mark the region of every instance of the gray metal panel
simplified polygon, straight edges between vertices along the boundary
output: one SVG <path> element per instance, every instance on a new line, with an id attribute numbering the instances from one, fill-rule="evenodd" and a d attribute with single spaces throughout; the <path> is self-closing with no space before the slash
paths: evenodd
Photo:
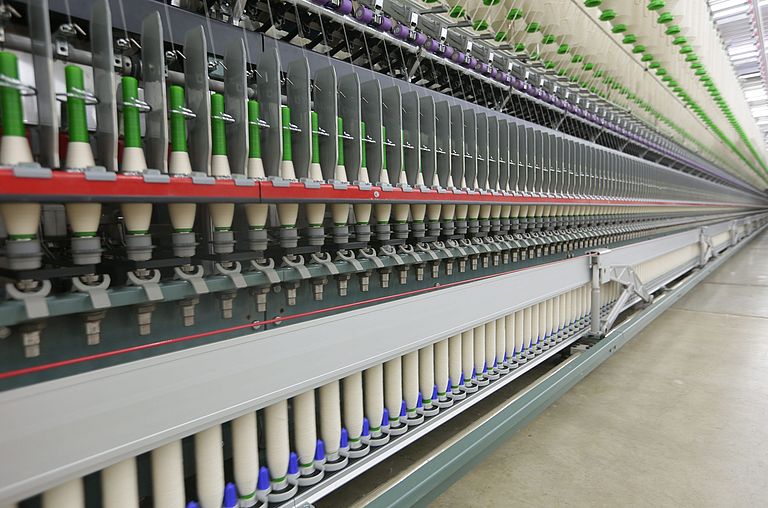
<path id="1" fill-rule="evenodd" d="M 382 94 L 380 85 L 377 80 L 370 80 L 361 84 L 361 108 L 363 122 L 366 124 L 366 136 L 374 141 L 371 143 L 367 143 L 364 149 L 366 149 L 366 160 L 367 168 L 370 180 L 375 183 L 380 181 L 380 177 L 382 166 L 383 145 L 382 140 L 383 130 L 376 126 L 383 126 L 382 109 Z"/>
<path id="2" fill-rule="evenodd" d="M 167 172 L 168 152 L 168 116 L 166 96 L 165 63 L 165 57 L 163 31 L 161 20 L 157 12 L 144 19 L 141 38 L 142 74 L 144 90 L 144 99 L 151 108 L 146 114 L 145 152 L 148 167 L 159 170 L 163 173 Z"/>
<path id="3" fill-rule="evenodd" d="M 311 159 L 311 142 L 312 138 L 311 127 L 311 86 L 308 63 L 305 58 L 293 61 L 288 67 L 286 86 L 287 102 L 291 112 L 291 123 L 297 126 L 298 130 L 291 132 L 292 152 L 294 167 L 297 178 L 307 178 Z"/>
<path id="4" fill-rule="evenodd" d="M 113 49 L 112 24 L 111 13 L 108 0 L 99 0 L 93 4 L 90 27 L 90 32 L 94 79 L 94 93 L 99 100 L 96 106 L 97 132 L 97 151 L 96 158 L 98 163 L 104 166 L 110 171 L 118 171 L 117 156 L 118 137 L 117 110 L 115 92 L 117 87 L 114 69 L 115 62 Z"/>
<path id="5" fill-rule="evenodd" d="M 498 185 L 500 190 L 508 190 L 510 166 L 510 132 L 509 134 L 510 124 L 505 120 L 499 118 L 498 123 L 499 155 L 498 156 Z"/>
<path id="6" fill-rule="evenodd" d="M 488 116 L 488 175 L 486 189 L 498 190 L 499 168 L 499 129 L 497 116 Z"/>
<path id="7" fill-rule="evenodd" d="M 402 127 L 404 163 L 408 185 L 415 185 L 417 177 L 420 171 L 420 122 L 419 99 L 417 92 L 407 92 L 402 95 Z"/>
<path id="8" fill-rule="evenodd" d="M 464 146 L 464 125 L 463 110 L 461 106 L 455 105 L 450 107 L 451 125 L 451 173 L 453 181 L 453 185 L 457 188 L 461 187 L 461 183 L 464 176 L 465 159 L 464 155 L 465 151 Z"/>
<path id="9" fill-rule="evenodd" d="M 59 168 L 59 130 L 53 72 L 53 63 L 50 21 L 50 14 L 47 0 L 37 0 L 28 2 L 29 24 L 29 30 L 32 43 L 32 56 L 35 80 L 40 146 L 38 162 L 49 168 Z"/>
<path id="10" fill-rule="evenodd" d="M 446 101 L 440 101 L 435 104 L 436 130 L 436 160 L 439 184 L 443 187 L 448 187 L 448 182 L 452 169 L 451 165 L 452 159 L 451 153 L 452 149 L 452 140 L 451 117 L 450 104 Z"/>
<path id="11" fill-rule="evenodd" d="M 435 106 L 433 98 L 428 96 L 423 98 L 419 101 L 420 117 L 420 153 L 421 169 L 422 175 L 425 185 L 430 186 L 433 184 L 437 161 L 435 148 L 436 146 L 436 123 Z"/>
<path id="12" fill-rule="evenodd" d="M 522 168 L 521 166 L 522 160 L 520 151 L 522 146 L 520 142 L 520 131 L 521 129 L 516 122 L 508 122 L 510 146 L 509 151 L 509 187 L 511 191 L 518 192 L 521 190 L 521 180 Z"/>
<path id="13" fill-rule="evenodd" d="M 334 178 L 338 157 L 337 123 L 338 109 L 338 100 L 336 70 L 332 67 L 326 67 L 316 72 L 314 83 L 314 108 L 318 115 L 318 127 L 328 134 L 319 136 L 320 154 L 320 162 L 322 174 L 325 180 L 330 180 Z"/>
<path id="14" fill-rule="evenodd" d="M 210 172 L 211 151 L 210 102 L 210 95 L 208 83 L 208 69 L 207 46 L 203 28 L 199 27 L 188 32 L 185 37 L 184 52 L 185 56 L 184 65 L 184 73 L 187 102 L 187 106 L 195 114 L 195 118 L 190 118 L 187 122 L 189 133 L 189 153 L 193 170 L 198 171 Z"/>
<path id="15" fill-rule="evenodd" d="M 477 175 L 477 141 L 476 112 L 472 109 L 463 109 L 464 131 L 464 180 L 467 188 L 474 188 Z"/>
<path id="16" fill-rule="evenodd" d="M 386 130 L 386 140 L 388 143 L 385 147 L 386 152 L 387 168 L 390 183 L 394 184 L 398 182 L 399 174 L 403 167 L 402 128 L 402 99 L 400 90 L 396 85 L 382 90 L 383 119 L 383 123 Z"/>
<path id="17" fill-rule="evenodd" d="M 339 78 L 339 115 L 342 119 L 344 132 L 350 135 L 351 139 L 343 139 L 345 169 L 350 182 L 358 180 L 361 161 L 361 100 L 360 83 L 357 74 L 352 73 Z"/>
<path id="18" fill-rule="evenodd" d="M 489 136 L 488 117 L 485 113 L 477 113 L 476 118 L 477 136 L 476 140 L 477 154 L 476 185 L 477 189 L 488 189 L 489 147 L 488 134 Z"/>
<path id="19" fill-rule="evenodd" d="M 260 116 L 270 127 L 261 129 L 262 146 L 262 158 L 266 176 L 279 176 L 282 157 L 282 134 L 283 130 L 281 114 L 281 71 L 280 56 L 276 50 L 266 52 L 261 58 L 257 70 L 257 94 L 260 105 Z"/>
<path id="20" fill-rule="evenodd" d="M 247 171 L 248 147 L 248 128 L 247 105 L 248 98 L 246 52 L 245 44 L 243 39 L 239 39 L 227 48 L 224 61 L 226 67 L 224 80 L 225 112 L 233 118 L 234 122 L 225 124 L 227 143 L 227 150 L 231 173 L 237 175 L 245 175 Z M 294 146 L 294 161 L 296 157 L 296 150 Z"/>

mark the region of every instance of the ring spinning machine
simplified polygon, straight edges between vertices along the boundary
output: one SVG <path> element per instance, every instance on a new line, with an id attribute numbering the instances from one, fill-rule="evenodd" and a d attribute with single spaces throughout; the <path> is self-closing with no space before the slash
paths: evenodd
<path id="1" fill-rule="evenodd" d="M 567 388 L 568 372 L 588 372 L 663 309 L 767 225 L 765 153 L 703 2 L 577 0 L 256 0 L 28 0 L 0 3 L 0 283 L 0 506 L 58 508 L 308 507 L 344 505 L 342 490 L 369 477 L 371 469 L 418 440 L 433 443 L 432 450 L 402 476 L 371 484 L 367 501 L 376 506 L 415 506 L 454 474 L 461 446 L 490 445 L 496 431 L 462 436 L 451 447 L 443 424 L 492 394 L 506 397 L 505 410 L 472 423 L 510 429 L 521 423 L 503 412 L 530 416 L 551 401 L 542 384 L 520 391 L 510 382 L 554 366 L 542 382 Z"/>

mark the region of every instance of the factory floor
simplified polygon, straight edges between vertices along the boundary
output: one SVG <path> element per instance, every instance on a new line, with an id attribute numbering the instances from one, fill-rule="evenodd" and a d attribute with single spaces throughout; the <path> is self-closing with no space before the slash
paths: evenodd
<path id="1" fill-rule="evenodd" d="M 765 506 L 768 494 L 768 234 L 762 234 L 575 387 L 456 482 L 429 506 L 433 508 L 472 507 L 742 507 Z"/>

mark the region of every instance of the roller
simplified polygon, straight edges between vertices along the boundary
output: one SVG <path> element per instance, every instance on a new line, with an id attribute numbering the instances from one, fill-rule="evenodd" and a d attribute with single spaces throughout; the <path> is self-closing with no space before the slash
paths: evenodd
<path id="1" fill-rule="evenodd" d="M 272 491 L 282 491 L 288 487 L 287 474 L 290 451 L 287 401 L 283 400 L 266 407 L 264 412 L 266 450 L 266 460 L 270 473 Z"/>
<path id="2" fill-rule="evenodd" d="M 210 428 L 196 434 L 194 440 L 197 489 L 197 494 L 202 508 L 220 508 L 225 485 L 221 425 L 215 425 Z"/>
<path id="3" fill-rule="evenodd" d="M 321 436 L 326 448 L 326 456 L 329 461 L 337 461 L 339 458 L 339 453 L 341 434 L 341 406 L 339 381 L 334 381 L 324 385 L 319 388 L 320 405 L 320 422 Z"/>
<path id="4" fill-rule="evenodd" d="M 361 159 L 361 164 L 358 176 L 358 181 L 362 183 L 371 183 L 369 177 L 367 167 L 367 155 L 368 143 L 365 142 L 366 136 L 366 126 L 364 122 L 361 122 L 361 139 L 360 143 Z M 369 224 L 372 210 L 372 205 L 368 203 L 357 203 L 353 205 L 355 221 L 358 226 L 366 226 Z M 370 239 L 370 233 L 368 233 L 367 238 Z M 358 235 L 360 232 L 360 228 L 358 228 Z M 362 241 L 367 241 L 364 237 Z"/>
<path id="5" fill-rule="evenodd" d="M 451 390 L 453 398 L 459 397 L 464 394 L 461 391 L 462 363 L 462 335 L 460 334 L 449 337 L 449 372 L 451 383 Z"/>
<path id="6" fill-rule="evenodd" d="M 101 473 L 102 501 L 102 508 L 139 508 L 138 482 L 135 458 L 130 458 L 106 468 Z M 222 491 L 219 491 L 219 497 L 218 501 L 220 504 Z"/>
<path id="7" fill-rule="evenodd" d="M 541 332 L 543 328 L 543 324 L 542 309 L 541 303 L 537 303 L 532 306 L 531 313 L 531 347 L 534 347 L 538 345 L 541 336 Z"/>
<path id="8" fill-rule="evenodd" d="M 485 359 L 484 363 L 486 367 L 486 377 L 493 379 L 498 377 L 495 366 L 496 356 L 496 320 L 491 320 L 484 325 L 485 345 Z"/>
<path id="9" fill-rule="evenodd" d="M 259 465 L 257 419 L 256 412 L 250 412 L 233 420 L 231 424 L 233 465 L 235 482 L 239 496 L 241 507 L 250 507 L 257 505 L 256 492 L 256 487 L 258 479 Z"/>
<path id="10" fill-rule="evenodd" d="M 522 321 L 523 323 L 523 340 L 522 349 L 526 350 L 530 349 L 532 341 L 534 331 L 533 324 L 533 308 L 536 306 L 529 306 L 523 310 L 523 317 Z"/>
<path id="11" fill-rule="evenodd" d="M 480 325 L 473 328 L 474 350 L 474 369 L 476 378 L 476 382 L 480 387 L 488 384 L 485 374 L 485 325 Z"/>
<path id="12" fill-rule="evenodd" d="M 464 381 L 464 390 L 468 392 L 476 391 L 477 388 L 473 379 L 473 374 L 475 358 L 474 347 L 474 328 L 461 333 L 462 370 Z"/>
<path id="13" fill-rule="evenodd" d="M 496 320 L 495 331 L 495 336 L 496 342 L 495 346 L 496 354 L 496 362 L 497 368 L 501 368 L 501 367 L 506 359 L 507 353 L 507 338 L 506 317 L 501 317 Z"/>
<path id="14" fill-rule="evenodd" d="M 186 120 L 181 111 L 184 106 L 184 89 L 177 85 L 171 85 L 168 91 L 169 98 L 171 151 L 169 162 L 169 173 L 173 176 L 189 176 L 192 172 L 191 164 L 188 152 L 186 125 Z M 179 256 L 185 256 L 195 254 L 195 243 L 193 230 L 196 212 L 196 203 L 172 203 L 167 205 L 174 233 L 174 253 Z"/>
<path id="15" fill-rule="evenodd" d="M 348 432 L 349 437 L 350 449 L 354 450 L 360 448 L 362 445 L 361 437 L 363 428 L 364 408 L 363 403 L 363 379 L 362 372 L 356 372 L 344 378 L 342 382 L 343 390 L 343 423 Z"/>
<path id="16" fill-rule="evenodd" d="M 281 119 L 282 131 L 281 135 L 282 149 L 282 160 L 280 166 L 280 177 L 286 180 L 296 180 L 295 170 L 292 158 L 292 132 L 290 128 L 291 122 L 291 110 L 286 106 L 281 106 Z M 277 206 L 277 212 L 278 218 L 281 228 L 286 229 L 290 229 L 295 228 L 298 216 L 299 207 L 299 203 L 279 203 Z"/>
<path id="17" fill-rule="evenodd" d="M 374 206 L 374 212 L 377 224 L 388 224 L 391 216 L 392 205 L 388 203 L 376 203 Z M 386 147 L 384 143 L 387 139 L 386 132 L 386 128 L 382 126 L 382 144 L 381 148 L 382 166 L 379 179 L 382 184 L 389 184 L 388 168 L 386 151 Z"/>
<path id="18" fill-rule="evenodd" d="M 383 364 L 379 364 L 364 370 L 364 397 L 365 413 L 366 417 L 370 423 L 370 428 L 371 436 L 375 438 L 381 435 L 381 430 L 380 423 L 383 417 L 384 403 L 384 368 Z"/>
<path id="19" fill-rule="evenodd" d="M 179 439 L 151 451 L 152 487 L 153 507 L 158 508 L 184 508 L 185 502 L 184 467 L 182 451 L 182 444 Z"/>
<path id="20" fill-rule="evenodd" d="M 334 178 L 342 182 L 348 182 L 346 170 L 343 143 L 344 139 L 343 122 L 342 117 L 337 117 L 338 139 L 338 156 L 336 170 Z M 349 204 L 345 203 L 336 203 L 331 205 L 332 219 L 335 227 L 345 227 L 349 219 Z"/>
<path id="21" fill-rule="evenodd" d="M 293 423 L 295 447 L 298 455 L 299 463 L 303 473 L 310 473 L 314 470 L 314 466 L 317 438 L 316 425 L 315 390 L 310 390 L 297 396 L 292 399 L 293 416 Z"/>
<path id="22" fill-rule="evenodd" d="M 45 491 L 42 495 L 42 508 L 85 508 L 85 498 L 82 480 L 81 478 L 77 478 L 64 483 Z"/>
<path id="23" fill-rule="evenodd" d="M 450 348 L 449 339 L 445 339 L 436 343 L 434 349 L 435 383 L 438 389 L 438 402 L 447 400 L 447 390 L 451 388 L 448 384 L 450 376 Z"/>
<path id="24" fill-rule="evenodd" d="M 420 392 L 422 396 L 422 402 L 425 413 L 433 409 L 433 405 L 435 401 L 431 400 L 435 384 L 434 346 L 431 344 L 421 348 L 418 352 L 419 384 Z"/>
<path id="25" fill-rule="evenodd" d="M 87 128 L 85 101 L 78 93 L 85 91 L 83 69 L 74 65 L 66 65 L 65 70 L 65 75 L 67 94 L 67 115 L 69 127 L 68 131 L 69 139 L 67 147 L 67 155 L 65 164 L 68 169 L 81 169 L 95 166 Z M 75 264 L 84 264 L 99 263 L 101 259 L 100 241 L 96 238 L 101 216 L 101 203 L 69 203 L 65 205 L 67 217 L 72 233 L 71 241 L 73 260 Z"/>
<path id="26" fill-rule="evenodd" d="M 212 150 L 210 170 L 210 175 L 216 178 L 231 178 L 231 172 L 227 152 L 225 127 L 223 115 L 225 111 L 224 106 L 224 96 L 214 92 L 211 96 L 211 128 Z M 209 212 L 214 230 L 214 237 L 213 248 L 216 253 L 232 253 L 235 242 L 231 239 L 231 229 L 234 216 L 234 203 L 213 203 L 208 205 Z"/>
<path id="27" fill-rule="evenodd" d="M 140 121 L 140 113 L 138 107 L 134 105 L 138 98 L 138 82 L 134 77 L 126 76 L 122 79 L 123 114 L 124 130 L 124 146 L 122 160 L 121 173 L 142 173 L 147 167 L 141 140 Z M 131 242 L 142 242 L 148 235 L 152 214 L 152 203 L 122 203 L 121 208 L 124 219 L 128 246 L 128 257 L 136 261 L 145 261 L 151 258 L 151 246 L 142 245 L 137 248 L 132 248 Z"/>
<path id="28" fill-rule="evenodd" d="M 403 391 L 409 423 L 412 424 L 418 419 L 417 411 L 419 390 L 419 370 L 418 351 L 414 351 L 403 355 Z"/>
<path id="29" fill-rule="evenodd" d="M 248 100 L 248 133 L 249 147 L 247 167 L 248 178 L 261 179 L 266 178 L 261 155 L 261 145 L 259 121 L 259 102 L 252 100 Z M 264 251 L 267 246 L 267 237 L 265 229 L 268 217 L 269 205 L 265 203 L 245 203 L 246 218 L 249 229 L 250 246 L 251 250 Z"/>
<path id="30" fill-rule="evenodd" d="M 401 357 L 397 357 L 384 363 L 384 373 L 385 389 L 384 393 L 385 401 L 385 406 L 389 412 L 390 428 L 397 428 L 406 422 L 399 421 L 400 410 L 403 399 L 402 368 Z"/>

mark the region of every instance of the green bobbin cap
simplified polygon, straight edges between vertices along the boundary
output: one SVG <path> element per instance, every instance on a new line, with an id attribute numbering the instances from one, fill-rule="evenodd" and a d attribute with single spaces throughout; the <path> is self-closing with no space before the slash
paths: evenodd
<path id="1" fill-rule="evenodd" d="M 622 40 L 623 44 L 634 44 L 637 40 L 637 38 L 635 34 L 626 34 Z"/>
<path id="2" fill-rule="evenodd" d="M 212 155 L 227 155 L 226 137 L 225 126 L 222 116 L 224 113 L 224 95 L 217 93 L 211 94 L 211 125 Z"/>
<path id="3" fill-rule="evenodd" d="M 656 21 L 660 24 L 665 24 L 669 23 L 674 20 L 674 16 L 670 13 L 669 12 L 665 12 L 661 14 L 660 14 Z"/>
<path id="4" fill-rule="evenodd" d="M 679 34 L 681 32 L 681 28 L 677 25 L 671 25 L 665 30 L 665 34 L 671 36 Z"/>
<path id="5" fill-rule="evenodd" d="M 140 115 L 139 108 L 133 105 L 138 98 L 138 83 L 137 79 L 129 76 L 124 76 L 121 81 L 122 87 L 123 111 L 124 133 L 124 146 L 131 148 L 141 148 Z"/>
<path id="6" fill-rule="evenodd" d="M 557 53 L 562 55 L 563 54 L 567 53 L 569 49 L 569 45 L 567 44 L 561 44 L 558 48 Z"/>
<path id="7" fill-rule="evenodd" d="M 248 100 L 249 142 L 249 158 L 261 158 L 260 128 L 258 124 L 260 113 L 260 106 L 258 102 L 254 100 Z"/>
<path id="8" fill-rule="evenodd" d="M 536 22 L 530 22 L 526 27 L 526 32 L 529 33 L 534 33 L 540 30 L 540 23 Z"/>
<path id="9" fill-rule="evenodd" d="M 698 61 L 698 57 L 696 54 L 692 53 L 686 55 L 685 61 L 688 62 Z"/>
<path id="10" fill-rule="evenodd" d="M 517 8 L 513 8 L 507 13 L 506 18 L 507 20 L 512 21 L 519 19 L 523 16 L 523 11 Z"/>
<path id="11" fill-rule="evenodd" d="M 656 70 L 657 75 L 662 76 L 666 74 L 668 72 L 663 68 L 661 67 Z"/>
<path id="12" fill-rule="evenodd" d="M 687 43 L 687 38 L 684 36 L 678 36 L 674 38 L 672 42 L 673 45 L 681 45 Z"/>
<path id="13" fill-rule="evenodd" d="M 681 47 L 680 52 L 682 54 L 688 54 L 693 52 L 693 48 L 689 45 L 685 45 Z"/>
<path id="14" fill-rule="evenodd" d="M 654 61 L 655 62 L 651 62 L 651 65 L 650 63 L 649 68 L 654 69 L 656 69 L 660 67 L 660 62 Z"/>
<path id="15" fill-rule="evenodd" d="M 646 48 L 644 45 L 640 44 L 637 45 L 632 48 L 632 53 L 637 54 L 639 54 L 645 52 Z"/>
<path id="16" fill-rule="evenodd" d="M 555 36 L 550 34 L 551 35 L 544 35 L 542 38 L 542 43 L 546 45 L 552 44 L 556 42 L 556 38 Z"/>
<path id="17" fill-rule="evenodd" d="M 602 70 L 597 70 L 594 72 L 594 76 L 597 78 L 599 78 L 603 76 L 604 75 L 604 71 Z"/>
<path id="18" fill-rule="evenodd" d="M 641 61 L 644 62 L 649 62 L 653 60 L 653 55 L 650 54 L 650 53 L 646 53 L 642 56 Z"/>
<path id="19" fill-rule="evenodd" d="M 368 144 L 364 141 L 366 137 L 366 126 L 365 122 L 361 122 L 361 167 L 367 168 L 367 154 Z"/>
<path id="20" fill-rule="evenodd" d="M 594 64 L 592 63 L 588 62 L 584 64 L 583 69 L 586 71 L 592 70 L 594 68 Z"/>
<path id="21" fill-rule="evenodd" d="M 597 6 L 601 5 L 602 1 L 603 0 L 584 0 L 584 5 L 589 8 L 597 7 Z"/>
<path id="22" fill-rule="evenodd" d="M 571 63 L 579 63 L 583 61 L 583 55 L 577 54 L 576 54 L 572 56 Z"/>
<path id="23" fill-rule="evenodd" d="M 617 15 L 615 11 L 611 9 L 607 9 L 607 10 L 601 12 L 601 16 L 600 14 L 599 19 L 601 21 L 610 21 L 614 19 L 615 19 L 616 15 Z"/>
<path id="24" fill-rule="evenodd" d="M 623 33 L 627 31 L 627 25 L 622 23 L 621 23 L 614 25 L 612 28 L 612 33 L 617 34 Z"/>
<path id="25" fill-rule="evenodd" d="M 492 6 L 497 5 L 499 4 L 501 0 L 483 0 L 483 4 L 486 6 Z"/>
<path id="26" fill-rule="evenodd" d="M 0 89 L 0 103 L 2 106 L 2 117 L 3 135 L 10 136 L 24 136 L 26 135 L 23 123 L 23 111 L 20 91 L 14 88 L 2 86 Z M 12 79 L 18 79 L 18 67 L 17 58 L 14 53 L 4 51 L 0 53 L 0 74 Z"/>
<path id="27" fill-rule="evenodd" d="M 702 67 L 702 65 L 700 62 L 696 61 L 695 61 L 690 64 L 692 69 L 698 69 Z"/>
<path id="28" fill-rule="evenodd" d="M 341 117 L 337 117 L 337 127 L 338 133 L 337 131 L 338 143 L 338 154 L 337 165 L 344 165 L 345 163 L 344 157 L 343 136 L 343 121 Z"/>
<path id="29" fill-rule="evenodd" d="M 320 151 L 319 128 L 319 118 L 317 112 L 313 111 L 312 110 L 311 115 L 312 147 L 311 162 L 319 164 L 320 160 Z"/>
<path id="30" fill-rule="evenodd" d="M 525 47 L 523 43 L 517 43 L 515 46 L 514 50 L 517 52 L 521 52 L 525 50 Z"/>
<path id="31" fill-rule="evenodd" d="M 184 107 L 184 90 L 182 86 L 176 85 L 170 85 L 169 90 L 170 126 L 171 148 L 173 152 L 188 152 L 186 128 L 186 121 L 180 109 Z"/>
<path id="32" fill-rule="evenodd" d="M 666 4 L 664 0 L 651 0 L 647 7 L 648 10 L 654 11 L 662 8 L 666 6 Z"/>
<path id="33" fill-rule="evenodd" d="M 563 68 L 562 68 L 558 70 L 557 73 L 558 76 L 565 76 L 566 72 L 567 71 Z"/>
<path id="34" fill-rule="evenodd" d="M 453 18 L 457 18 L 465 15 L 466 11 L 465 10 L 462 6 L 458 5 L 455 5 L 449 12 L 449 16 Z"/>
<path id="35" fill-rule="evenodd" d="M 291 116 L 290 108 L 287 106 L 281 106 L 282 134 L 282 153 L 283 151 L 282 160 L 285 161 L 292 161 L 292 138 L 291 140 L 292 131 L 290 130 Z"/>
<path id="36" fill-rule="evenodd" d="M 555 67 L 555 63 L 553 61 L 549 60 L 547 60 L 544 64 L 545 69 L 552 69 Z"/>
<path id="37" fill-rule="evenodd" d="M 65 68 L 65 75 L 66 89 L 68 94 L 67 99 L 67 112 L 69 139 L 72 142 L 89 142 L 86 119 L 85 101 L 84 98 L 77 96 L 78 92 L 84 92 L 84 77 L 82 68 L 75 65 L 67 65 Z"/>
<path id="38" fill-rule="evenodd" d="M 475 22 L 474 20 L 472 25 L 474 30 L 478 31 L 482 31 L 487 29 L 489 25 L 487 21 L 485 20 L 476 20 Z"/>
<path id="39" fill-rule="evenodd" d="M 508 40 L 508 36 L 507 32 L 500 31 L 495 34 L 494 39 L 497 42 L 504 42 Z"/>

